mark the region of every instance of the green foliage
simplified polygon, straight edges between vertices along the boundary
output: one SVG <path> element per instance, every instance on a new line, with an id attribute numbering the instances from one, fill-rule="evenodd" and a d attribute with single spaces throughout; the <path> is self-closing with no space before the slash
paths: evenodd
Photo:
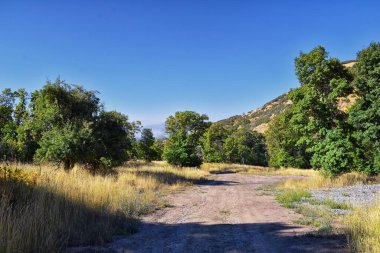
<path id="1" fill-rule="evenodd" d="M 224 148 L 227 162 L 236 163 L 255 165 L 267 165 L 267 155 L 265 143 L 265 140 L 262 134 L 248 130 L 242 128 L 234 132 L 225 139 Z"/>
<path id="2" fill-rule="evenodd" d="M 132 149 L 132 144 L 135 140 L 134 135 L 138 128 L 138 124 L 128 122 L 128 117 L 117 112 L 105 112 L 95 92 L 86 90 L 82 87 L 68 84 L 58 79 L 54 83 L 48 82 L 43 88 L 32 93 L 29 103 L 29 95 L 23 88 L 13 92 L 6 88 L 0 96 L 0 158 L 8 160 L 27 161 L 35 160 L 52 162 L 59 165 L 63 163 L 64 169 L 71 169 L 75 163 L 81 163 L 94 172 L 101 170 L 103 172 L 129 159 L 129 153 Z"/>
<path id="3" fill-rule="evenodd" d="M 154 138 L 152 130 L 148 128 L 144 128 L 146 129 L 143 129 L 141 134 L 141 138 L 137 143 L 137 153 L 139 158 L 149 162 L 153 160 L 157 160 L 161 155 L 159 149 L 159 145 Z"/>
<path id="4" fill-rule="evenodd" d="M 132 150 L 132 145 L 135 140 L 134 135 L 138 128 L 138 125 L 128 122 L 128 117 L 121 113 L 114 111 L 107 112 L 103 111 L 99 115 L 95 120 L 93 134 L 95 141 L 92 154 L 91 152 L 87 154 L 88 163 L 96 170 L 99 166 L 99 161 L 111 161 L 112 166 L 120 165 L 123 161 L 127 161 L 129 158 L 128 151 Z M 107 169 L 108 166 L 100 166 L 100 169 Z M 104 165 L 103 162 L 100 165 Z"/>
<path id="5" fill-rule="evenodd" d="M 176 112 L 174 116 L 169 116 L 166 121 L 165 124 L 166 133 L 170 136 L 180 133 L 184 134 L 192 141 L 197 142 L 211 124 L 208 121 L 208 116 L 204 114 L 201 115 L 195 112 L 191 111 L 184 111 L 182 112 Z"/>
<path id="6" fill-rule="evenodd" d="M 170 136 L 165 146 L 163 154 L 164 159 L 170 164 L 183 167 L 196 167 L 202 165 L 202 156 L 199 144 L 198 145 L 188 138 L 184 132 L 180 132 Z"/>
<path id="7" fill-rule="evenodd" d="M 170 116 L 166 121 L 166 132 L 170 135 L 166 143 L 163 153 L 163 157 L 171 164 L 178 166 L 200 166 L 202 163 L 202 156 L 200 144 L 200 139 L 210 125 L 207 115 L 201 115 L 195 112 L 189 111 L 182 112 L 176 112 L 174 116 Z"/>
<path id="8" fill-rule="evenodd" d="M 14 94 L 10 89 L 4 89 L 0 95 L 0 155 L 0 159 L 4 157 L 10 159 L 14 158 L 15 154 L 15 146 L 13 140 L 14 140 L 16 127 L 13 117 L 13 109 L 15 101 Z"/>
<path id="9" fill-rule="evenodd" d="M 332 130 L 327 130 L 324 139 L 316 144 L 312 149 L 314 154 L 311 161 L 313 167 L 319 167 L 323 169 L 326 174 L 334 176 L 338 175 L 338 174 L 351 171 L 354 167 L 355 151 L 356 151 L 348 134 L 341 129 L 337 128 Z"/>
<path id="10" fill-rule="evenodd" d="M 358 53 L 357 64 L 354 66 L 356 75 L 353 84 L 355 91 L 359 97 L 359 99 L 349 112 L 349 122 L 354 128 L 353 136 L 358 147 L 358 155 L 356 159 L 356 165 L 369 174 L 380 173 L 380 88 L 380 43 L 373 43 L 367 48 Z"/>
<path id="11" fill-rule="evenodd" d="M 296 203 L 301 201 L 306 198 L 310 198 L 313 196 L 308 191 L 297 189 L 291 189 L 293 190 L 288 190 L 280 191 L 280 192 L 276 194 L 276 199 L 285 207 L 290 208 L 294 208 Z"/>
<path id="12" fill-rule="evenodd" d="M 304 142 L 311 148 L 318 139 L 318 133 L 320 129 L 330 129 L 334 128 L 341 118 L 343 113 L 338 110 L 336 99 L 340 96 L 345 95 L 350 89 L 347 84 L 352 78 L 350 74 L 338 60 L 334 58 L 328 58 L 328 54 L 323 47 L 319 46 L 307 54 L 301 53 L 299 57 L 295 59 L 296 73 L 302 86 L 298 89 L 292 91 L 289 95 L 293 103 L 292 110 L 296 119 L 291 122 L 294 127 L 304 135 L 300 141 Z"/>
<path id="13" fill-rule="evenodd" d="M 31 109 L 32 118 L 30 124 L 31 134 L 38 145 L 38 149 L 36 151 L 35 158 L 40 161 L 50 161 L 59 164 L 63 164 L 65 169 L 71 169 L 75 163 L 87 161 L 90 156 L 88 152 L 93 152 L 92 145 L 95 141 L 92 126 L 94 119 L 100 108 L 99 99 L 96 97 L 95 92 L 85 90 L 82 87 L 69 85 L 58 79 L 53 83 L 49 82 L 41 89 L 32 93 L 31 104 Z"/>
<path id="14" fill-rule="evenodd" d="M 154 160 L 158 160 L 158 161 L 162 160 L 163 153 L 165 142 L 165 140 L 161 139 L 156 139 L 153 144 L 152 149 L 153 149 L 155 153 L 155 156 Z"/>
<path id="15" fill-rule="evenodd" d="M 288 112 L 271 123 L 267 136 L 268 149 L 271 156 L 270 164 L 277 166 L 287 166 L 295 157 L 294 147 L 305 147 L 306 152 L 301 154 L 306 158 L 311 157 L 311 166 L 318 168 L 322 168 L 326 174 L 333 176 L 354 170 L 363 171 L 369 174 L 376 174 L 380 172 L 380 49 L 380 43 L 373 43 L 366 49 L 359 52 L 357 62 L 351 71 L 346 70 L 336 59 L 329 58 L 323 47 L 318 47 L 307 54 L 302 53 L 295 61 L 297 75 L 302 86 L 290 92 L 289 97 L 292 101 L 293 105 Z M 355 91 L 358 98 L 356 104 L 346 113 L 338 109 L 337 104 L 339 98 Z"/>
<path id="16" fill-rule="evenodd" d="M 39 147 L 36 152 L 35 156 L 37 160 L 42 161 L 51 161 L 59 164 L 63 163 L 65 169 L 67 170 L 73 168 L 74 164 L 80 161 L 83 161 L 83 158 L 87 156 L 87 150 L 91 145 L 94 141 L 91 130 L 88 125 L 81 128 L 77 128 L 72 125 L 67 125 L 61 128 L 56 127 L 44 133 L 39 141 Z"/>
<path id="17" fill-rule="evenodd" d="M 227 131 L 224 127 L 222 123 L 213 123 L 207 131 L 202 138 L 203 156 L 204 160 L 207 162 L 224 162 L 226 161 L 226 157 L 224 148 L 225 142 L 228 136 L 228 132 Z"/>
<path id="18" fill-rule="evenodd" d="M 292 118 L 292 110 L 287 110 L 272 120 L 266 133 L 265 134 L 266 142 L 269 155 L 269 165 L 273 167 L 289 167 L 306 168 L 310 166 L 309 161 L 309 157 L 306 151 L 306 145 L 298 144 L 298 140 L 301 138 L 301 134 L 293 129 L 289 123 L 289 119 Z"/>
<path id="19" fill-rule="evenodd" d="M 343 133 L 349 132 L 345 123 L 347 115 L 343 112 L 339 110 L 337 106 L 338 98 L 347 94 L 353 90 L 350 84 L 352 76 L 342 64 L 336 59 L 328 57 L 328 54 L 323 47 L 319 46 L 308 53 L 302 53 L 295 59 L 296 73 L 301 84 L 301 87 L 291 91 L 289 97 L 293 104 L 283 116 L 279 117 L 271 124 L 267 134 L 268 148 L 271 155 L 270 164 L 276 166 L 285 166 L 306 167 L 310 164 L 318 168 L 320 167 L 331 174 L 335 175 L 344 171 L 348 171 L 352 165 L 353 148 L 350 142 L 350 138 L 346 137 Z M 340 148 L 335 150 L 335 145 Z"/>

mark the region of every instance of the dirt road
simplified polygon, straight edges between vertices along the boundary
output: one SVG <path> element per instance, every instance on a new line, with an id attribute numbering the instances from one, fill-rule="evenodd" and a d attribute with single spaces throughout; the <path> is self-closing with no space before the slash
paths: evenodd
<path id="1" fill-rule="evenodd" d="M 290 210 L 282 207 L 274 200 L 272 196 L 264 195 L 256 188 L 284 179 L 284 176 L 266 176 L 231 174 L 217 174 L 213 180 L 205 184 L 192 186 L 186 190 L 170 196 L 169 201 L 173 205 L 144 218 L 138 233 L 113 243 L 112 248 L 118 252 L 139 252 L 143 253 L 154 252 L 274 252 L 346 252 L 344 240 L 337 238 L 314 237 L 306 234 L 313 228 L 305 226 L 295 225 L 291 222 L 301 216 Z"/>

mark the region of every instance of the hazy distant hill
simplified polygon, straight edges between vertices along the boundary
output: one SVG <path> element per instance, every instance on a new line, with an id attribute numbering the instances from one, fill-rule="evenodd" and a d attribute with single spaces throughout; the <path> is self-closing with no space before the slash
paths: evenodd
<path id="1" fill-rule="evenodd" d="M 263 133 L 268 129 L 268 125 L 271 119 L 282 113 L 284 111 L 291 106 L 292 102 L 288 98 L 288 92 L 270 101 L 257 109 L 242 115 L 237 115 L 218 121 L 223 124 L 228 128 L 237 128 L 244 127 L 258 132 Z M 356 101 L 356 97 L 352 95 L 347 96 L 349 97 L 341 98 L 338 105 L 339 109 L 345 110 Z M 355 60 L 350 60 L 342 62 L 343 65 L 350 68 L 355 64 Z"/>

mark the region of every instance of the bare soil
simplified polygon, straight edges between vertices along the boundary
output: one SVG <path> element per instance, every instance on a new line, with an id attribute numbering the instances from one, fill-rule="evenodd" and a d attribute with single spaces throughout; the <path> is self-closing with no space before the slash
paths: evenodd
<path id="1" fill-rule="evenodd" d="M 345 239 L 339 236 L 329 237 L 311 235 L 312 227 L 292 224 L 294 220 L 299 219 L 300 215 L 279 205 L 271 195 L 264 194 L 259 189 L 266 185 L 275 183 L 289 177 L 283 176 L 265 176 L 234 174 L 215 174 L 213 179 L 206 183 L 193 186 L 169 196 L 168 200 L 171 206 L 143 218 L 139 231 L 135 234 L 114 242 L 110 247 L 113 251 L 126 253 L 131 252 L 147 253 L 152 252 L 282 252 L 348 252 Z"/>

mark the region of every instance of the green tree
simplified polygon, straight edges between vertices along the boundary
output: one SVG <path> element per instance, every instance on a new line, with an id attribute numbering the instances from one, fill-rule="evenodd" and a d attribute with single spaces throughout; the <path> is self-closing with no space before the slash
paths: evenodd
<path id="1" fill-rule="evenodd" d="M 14 160 L 16 158 L 16 154 L 17 150 L 15 141 L 16 135 L 16 123 L 13 117 L 15 98 L 14 94 L 11 89 L 7 88 L 9 89 L 4 89 L 0 95 L 0 159 L 10 159 Z"/>
<path id="2" fill-rule="evenodd" d="M 338 98 L 347 94 L 352 90 L 350 84 L 352 77 L 348 70 L 335 58 L 329 58 L 328 54 L 324 48 L 320 46 L 307 53 L 301 53 L 299 57 L 295 59 L 296 73 L 301 84 L 301 87 L 291 91 L 288 96 L 293 103 L 291 110 L 291 116 L 288 120 L 292 133 L 297 133 L 298 140 L 295 144 L 296 148 L 302 152 L 296 152 L 296 156 L 303 155 L 303 158 L 299 161 L 304 161 L 313 157 L 315 151 L 318 150 L 318 157 L 322 160 L 324 155 L 329 157 L 328 147 L 332 145 L 329 141 L 335 140 L 326 134 L 332 131 L 339 128 L 339 133 L 346 132 L 346 124 L 344 123 L 347 115 L 338 109 L 337 104 Z M 281 153 L 286 156 L 291 155 L 296 162 L 300 157 L 294 157 L 293 152 Z M 312 165 L 316 166 L 325 164 L 313 162 Z M 289 160 L 288 157 L 280 159 Z"/>
<path id="3" fill-rule="evenodd" d="M 36 152 L 35 159 L 42 161 L 50 161 L 59 164 L 63 163 L 66 170 L 71 169 L 76 162 L 87 162 L 91 152 L 91 144 L 94 140 L 92 134 L 92 127 L 94 119 L 99 112 L 101 107 L 95 92 L 86 90 L 82 87 L 67 84 L 59 79 L 53 83 L 49 82 L 41 89 L 32 93 L 31 104 L 31 108 L 32 120 L 30 124 L 31 134 L 34 139 L 38 144 L 39 147 Z"/>
<path id="4" fill-rule="evenodd" d="M 24 129 L 24 136 L 30 135 L 37 144 L 37 149 L 35 155 L 35 160 L 53 162 L 57 164 L 62 164 L 66 170 L 71 169 L 75 163 L 80 163 L 84 165 L 93 172 L 105 172 L 112 167 L 120 164 L 129 159 L 129 155 L 132 148 L 132 144 L 135 140 L 134 136 L 137 128 L 137 124 L 128 122 L 128 117 L 120 113 L 114 111 L 108 112 L 104 111 L 99 99 L 94 91 L 89 91 L 79 86 L 71 85 L 67 84 L 59 79 L 53 83 L 49 82 L 41 89 L 33 93 L 31 99 L 31 120 Z"/>
<path id="5" fill-rule="evenodd" d="M 353 106 L 349 112 L 349 122 L 354 128 L 353 136 L 355 140 L 355 144 L 358 148 L 356 163 L 359 169 L 364 171 L 369 174 L 375 174 L 380 172 L 380 43 L 372 43 L 368 48 L 363 50 L 358 53 L 357 62 L 354 67 L 356 74 L 353 84 L 355 91 L 359 97 L 357 103 Z"/>
<path id="6" fill-rule="evenodd" d="M 265 134 L 266 140 L 269 156 L 269 165 L 275 167 L 289 167 L 306 168 L 310 167 L 309 161 L 310 159 L 306 151 L 306 147 L 303 145 L 297 145 L 298 140 L 300 139 L 300 133 L 294 130 L 289 123 L 289 119 L 293 118 L 292 117 L 292 111 L 289 109 L 275 118 L 270 122 L 268 130 Z"/>
<path id="7" fill-rule="evenodd" d="M 138 156 L 139 158 L 149 162 L 157 158 L 158 155 L 157 155 L 155 147 L 155 138 L 154 138 L 152 130 L 148 128 L 144 128 L 142 131 L 141 135 L 141 139 L 137 142 L 137 150 Z"/>
<path id="8" fill-rule="evenodd" d="M 241 128 L 231 134 L 226 140 L 224 144 L 224 148 L 227 161 L 233 163 L 237 163 L 255 165 L 267 165 L 267 154 L 264 136 L 262 134 L 245 129 Z"/>
<path id="9" fill-rule="evenodd" d="M 18 99 L 18 102 L 14 110 L 14 117 L 16 125 L 19 126 L 23 123 L 26 123 L 27 119 L 28 121 L 28 116 L 27 105 L 28 93 L 24 90 L 26 89 L 19 89 L 18 91 L 14 92 L 14 96 Z"/>
<path id="10" fill-rule="evenodd" d="M 93 169 L 101 169 L 106 170 L 114 166 L 119 165 L 130 158 L 129 153 L 132 149 L 133 142 L 135 141 L 135 134 L 138 128 L 136 124 L 129 122 L 127 116 L 121 113 L 114 111 L 108 112 L 102 111 L 95 121 L 94 132 L 95 146 L 93 149 L 95 154 L 90 156 L 88 163 L 92 165 Z"/>
<path id="11" fill-rule="evenodd" d="M 37 142 L 33 139 L 31 135 L 30 122 L 31 118 L 30 117 L 30 113 L 28 109 L 28 105 L 29 95 L 24 89 L 19 89 L 14 93 L 16 100 L 17 98 L 17 103 L 14 109 L 14 119 L 16 126 L 16 135 L 15 140 L 17 148 L 17 160 L 24 162 L 31 162 L 38 146 Z"/>
<path id="12" fill-rule="evenodd" d="M 153 144 L 152 149 L 154 150 L 155 154 L 155 158 L 152 160 L 156 160 L 158 161 L 162 160 L 163 152 L 165 144 L 165 140 L 163 139 L 156 139 Z"/>
<path id="13" fill-rule="evenodd" d="M 176 112 L 174 116 L 168 117 L 165 124 L 166 132 L 170 135 L 166 143 L 163 154 L 164 159 L 168 161 L 171 164 L 179 166 L 199 166 L 202 162 L 202 155 L 200 143 L 200 139 L 210 125 L 207 115 L 201 115 L 192 111 L 186 111 L 182 112 Z"/>
<path id="14" fill-rule="evenodd" d="M 205 133 L 202 139 L 203 157 L 206 162 L 222 162 L 226 161 L 224 146 L 225 141 L 228 136 L 228 132 L 227 131 L 222 123 L 213 123 Z"/>
<path id="15" fill-rule="evenodd" d="M 350 87 L 349 83 L 352 78 L 347 69 L 335 58 L 329 58 L 327 52 L 323 47 L 319 46 L 308 53 L 301 53 L 299 57 L 295 59 L 296 73 L 301 84 L 301 87 L 290 92 L 289 96 L 293 104 L 292 109 L 293 116 L 291 122 L 294 129 L 302 134 L 299 142 L 310 148 L 317 142 L 322 138 L 319 133 L 321 129 L 331 129 L 337 126 L 343 119 L 343 113 L 337 107 L 337 98 L 344 95 L 350 91 Z"/>

